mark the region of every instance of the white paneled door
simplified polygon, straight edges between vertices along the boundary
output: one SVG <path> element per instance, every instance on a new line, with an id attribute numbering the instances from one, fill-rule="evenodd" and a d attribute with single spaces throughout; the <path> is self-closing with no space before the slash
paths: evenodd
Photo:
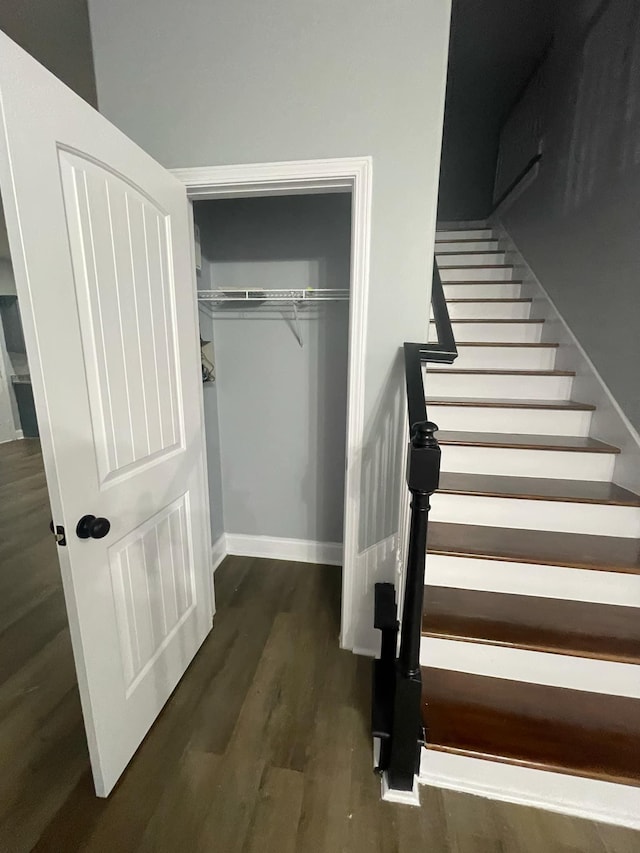
<path id="1" fill-rule="evenodd" d="M 54 522 L 65 531 L 66 542 L 58 547 L 84 716 L 97 794 L 108 795 L 212 626 L 213 592 L 210 571 L 210 543 L 192 247 L 185 187 L 0 32 L 0 100 L 1 104 L 0 181 L 27 343 Z"/>

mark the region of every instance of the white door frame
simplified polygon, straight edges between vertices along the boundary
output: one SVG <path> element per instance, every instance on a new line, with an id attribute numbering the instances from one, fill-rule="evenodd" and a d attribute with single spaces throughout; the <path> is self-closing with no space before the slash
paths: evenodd
<path id="1" fill-rule="evenodd" d="M 285 195 L 350 191 L 352 195 L 348 386 L 344 518 L 341 642 L 343 648 L 353 649 L 354 616 L 358 604 L 353 600 L 355 576 L 358 564 L 358 531 L 360 503 L 362 449 L 364 444 L 364 410 L 365 366 L 371 218 L 372 157 L 339 158 L 172 169 L 173 174 L 184 183 L 190 200 L 239 197 Z"/>

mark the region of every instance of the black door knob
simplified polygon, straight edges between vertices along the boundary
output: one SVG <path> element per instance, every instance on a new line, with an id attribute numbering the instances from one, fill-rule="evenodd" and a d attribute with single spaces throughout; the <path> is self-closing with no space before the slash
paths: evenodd
<path id="1" fill-rule="evenodd" d="M 76 528 L 76 533 L 79 538 L 84 539 L 92 538 L 96 539 L 100 539 L 106 536 L 110 529 L 110 523 L 108 519 L 91 515 L 85 515 L 79 521 Z"/>

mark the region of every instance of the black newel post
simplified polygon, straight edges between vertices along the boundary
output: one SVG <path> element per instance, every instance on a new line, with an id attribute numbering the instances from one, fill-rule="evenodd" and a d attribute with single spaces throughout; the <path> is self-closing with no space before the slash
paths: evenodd
<path id="1" fill-rule="evenodd" d="M 440 464 L 440 449 L 434 434 L 438 428 L 434 423 L 426 421 L 412 425 L 411 438 L 408 449 L 407 483 L 412 496 L 409 544 L 402 617 L 400 651 L 397 663 L 393 721 L 388 779 L 390 787 L 401 790 L 412 790 L 414 777 L 419 768 L 421 732 L 421 676 L 419 659 L 426 555 L 429 498 L 438 489 Z"/>

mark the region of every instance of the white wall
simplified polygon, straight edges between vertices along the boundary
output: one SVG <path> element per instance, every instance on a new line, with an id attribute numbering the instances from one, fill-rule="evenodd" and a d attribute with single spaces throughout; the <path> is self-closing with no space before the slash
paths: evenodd
<path id="1" fill-rule="evenodd" d="M 166 166 L 173 167 L 369 155 L 373 157 L 373 197 L 365 395 L 366 436 L 362 454 L 393 450 L 405 439 L 397 431 L 397 419 L 390 415 L 401 384 L 399 349 L 403 341 L 426 338 L 448 42 L 450 0 L 400 0 L 373 4 L 367 0 L 270 0 L 264 4 L 238 0 L 191 0 L 187 5 L 168 0 L 89 0 L 99 107 L 104 114 Z M 356 596 L 364 605 L 356 615 L 357 628 L 344 638 L 346 644 L 372 648 L 377 634 L 371 627 L 373 582 L 393 578 L 393 564 L 370 551 L 393 533 L 394 508 L 384 503 L 395 499 L 392 467 L 379 466 L 380 478 L 372 492 L 363 482 L 359 511 L 374 521 L 361 528 L 361 550 L 366 552 Z"/>
<path id="2" fill-rule="evenodd" d="M 215 347 L 217 411 L 207 412 L 209 458 L 215 459 L 218 441 L 220 448 L 225 532 L 235 534 L 299 539 L 316 542 L 342 542 L 348 352 L 348 302 L 301 307 L 299 325 L 303 346 L 297 341 L 292 310 L 261 307 L 216 310 L 213 318 L 213 336 Z M 351 200 L 348 194 L 334 194 L 212 201 L 195 204 L 205 262 L 209 262 L 211 287 L 286 288 L 349 288 Z M 210 394 L 205 384 L 205 402 Z"/>

